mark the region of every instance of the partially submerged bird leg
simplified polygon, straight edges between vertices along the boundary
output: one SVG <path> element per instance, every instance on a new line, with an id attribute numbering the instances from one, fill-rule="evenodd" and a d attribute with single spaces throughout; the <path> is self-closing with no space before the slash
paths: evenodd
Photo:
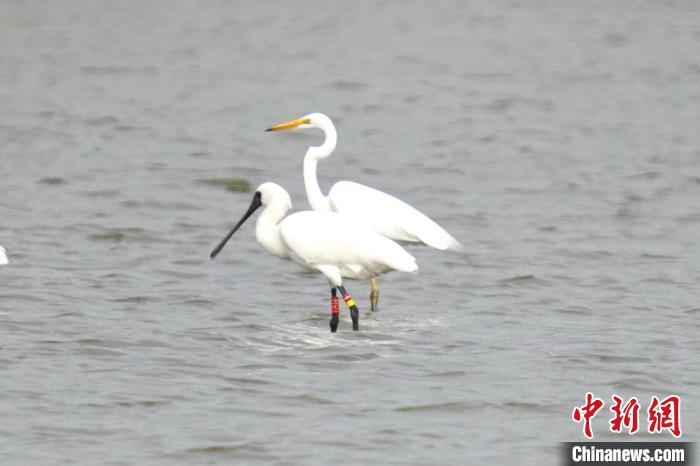
<path id="1" fill-rule="evenodd" d="M 339 319 L 339 302 L 336 293 L 336 288 L 333 286 L 331 289 L 331 313 L 330 326 L 331 332 L 336 332 L 337 330 Z"/>
<path id="2" fill-rule="evenodd" d="M 365 279 L 377 274 L 391 271 L 414 272 L 418 269 L 415 259 L 398 244 L 363 225 L 355 225 L 352 216 L 329 212 L 303 211 L 286 216 L 292 204 L 289 194 L 279 185 L 267 181 L 258 187 L 246 212 L 210 254 L 212 260 L 220 253 L 227 243 L 258 208 L 263 207 L 263 211 L 257 219 L 255 233 L 257 241 L 273 256 L 286 260 L 291 260 L 306 269 L 312 269 L 326 278 L 332 289 L 330 331 L 336 331 L 339 324 L 339 314 L 337 302 L 337 291 L 341 293 L 352 317 L 354 331 L 359 330 L 359 311 L 353 299 L 342 285 L 344 278 Z"/>
<path id="3" fill-rule="evenodd" d="M 371 311 L 375 312 L 379 310 L 378 307 L 378 302 L 379 294 L 378 285 L 376 277 L 372 277 L 370 281 L 371 283 L 370 304 L 371 302 Z"/>
<path id="4" fill-rule="evenodd" d="M 356 305 L 353 299 L 347 291 L 344 286 L 339 286 L 338 288 L 350 312 L 353 324 L 353 330 L 355 331 L 359 330 L 359 310 Z"/>

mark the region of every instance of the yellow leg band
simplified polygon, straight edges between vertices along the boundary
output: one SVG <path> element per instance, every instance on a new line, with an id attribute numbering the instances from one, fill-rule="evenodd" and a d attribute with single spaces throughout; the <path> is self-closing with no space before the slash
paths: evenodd
<path id="1" fill-rule="evenodd" d="M 345 301 L 347 306 L 350 307 L 355 306 L 355 303 L 353 299 L 351 298 L 350 298 Z"/>

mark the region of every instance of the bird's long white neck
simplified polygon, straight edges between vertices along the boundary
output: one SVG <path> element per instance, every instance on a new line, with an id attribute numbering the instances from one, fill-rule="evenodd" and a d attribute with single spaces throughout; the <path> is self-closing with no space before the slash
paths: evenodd
<path id="1" fill-rule="evenodd" d="M 260 214 L 256 223 L 256 239 L 270 254 L 283 259 L 289 259 L 286 247 L 282 239 L 280 230 L 279 223 L 284 217 L 289 208 L 285 205 L 277 203 L 267 206 Z"/>
<path id="2" fill-rule="evenodd" d="M 320 126 L 325 135 L 324 143 L 320 146 L 312 146 L 308 149 L 304 159 L 304 180 L 307 197 L 312 209 L 316 211 L 331 211 L 328 198 L 323 193 L 320 188 L 317 177 L 317 170 L 318 160 L 325 158 L 332 154 L 337 144 L 337 133 L 334 126 L 328 118 Z"/>

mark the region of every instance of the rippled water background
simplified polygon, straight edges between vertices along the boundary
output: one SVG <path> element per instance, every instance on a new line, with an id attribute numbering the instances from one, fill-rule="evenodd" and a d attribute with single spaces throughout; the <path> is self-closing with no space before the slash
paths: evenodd
<path id="1" fill-rule="evenodd" d="M 611 393 L 639 397 L 645 407 L 651 395 L 681 394 L 685 440 L 696 440 L 699 431 L 700 131 L 700 5 L 695 2 L 316 2 L 26 2 L 0 1 L 0 240 L 12 262 L 0 271 L 0 452 L 3 464 L 421 464 L 557 464 L 558 442 L 581 439 L 581 427 L 570 420 L 571 410 L 589 390 L 609 401 Z M 419 276 L 395 274 L 382 279 L 381 313 L 362 317 L 362 332 L 352 334 L 347 314 L 337 335 L 328 333 L 327 284 L 265 254 L 255 242 L 251 223 L 214 263 L 207 254 L 248 205 L 250 193 L 232 192 L 206 182 L 223 176 L 281 183 L 291 192 L 296 209 L 307 209 L 301 174 L 302 155 L 320 134 L 268 134 L 264 127 L 317 110 L 333 117 L 341 134 L 336 155 L 320 164 L 321 185 L 327 190 L 336 179 L 352 179 L 385 190 L 428 212 L 466 245 L 464 255 L 412 248 L 421 268 Z M 368 284 L 353 282 L 347 285 L 366 311 Z M 607 440 L 607 411 L 594 420 L 595 438 Z"/>

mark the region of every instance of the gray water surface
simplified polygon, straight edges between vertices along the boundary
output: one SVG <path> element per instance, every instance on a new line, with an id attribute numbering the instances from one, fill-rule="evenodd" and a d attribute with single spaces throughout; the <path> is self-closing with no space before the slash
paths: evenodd
<path id="1" fill-rule="evenodd" d="M 637 396 L 645 407 L 651 396 L 681 395 L 684 440 L 696 440 L 700 430 L 699 283 L 700 279 L 700 4 L 693 2 L 186 2 L 25 2 L 0 0 L 0 240 L 12 263 L 0 271 L 0 459 L 7 465 L 332 464 L 558 464 L 558 442 L 582 439 L 581 426 L 571 421 L 571 411 L 590 390 L 608 403 L 593 425 L 597 440 L 619 439 L 606 429 L 610 395 Z M 315 111 L 331 115 L 339 130 L 338 150 L 318 168 L 324 191 L 339 179 L 352 179 L 394 194 L 432 216 L 466 246 L 462 255 L 410 247 L 420 266 L 419 275 L 391 274 L 381 279 L 380 313 L 362 313 L 360 333 L 353 333 L 346 313 L 337 334 L 329 334 L 327 282 L 266 254 L 254 239 L 254 224 L 248 224 L 213 263 L 207 255 L 249 205 L 251 192 L 232 192 L 210 181 L 224 177 L 277 182 L 290 190 L 296 209 L 307 209 L 301 174 L 303 152 L 323 136 L 315 133 L 269 134 L 265 127 Z M 347 287 L 366 312 L 369 284 L 351 281 Z M 670 439 L 670 435 L 637 434 L 633 439 Z"/>

